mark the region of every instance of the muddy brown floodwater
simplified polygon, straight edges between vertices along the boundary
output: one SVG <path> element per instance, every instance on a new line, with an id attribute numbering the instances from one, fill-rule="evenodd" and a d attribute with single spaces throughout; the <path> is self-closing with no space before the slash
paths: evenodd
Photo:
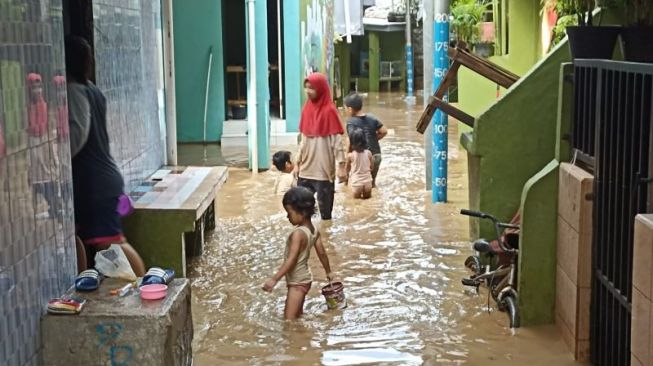
<path id="1" fill-rule="evenodd" d="M 315 255 L 311 255 L 311 266 L 315 279 L 306 301 L 304 318 L 289 324 L 282 319 L 286 285 L 282 281 L 270 295 L 260 289 L 262 283 L 281 264 L 286 237 L 291 227 L 278 197 L 272 193 L 277 172 L 265 172 L 254 178 L 244 168 L 231 168 L 229 180 L 219 194 L 218 225 L 202 256 L 191 263 L 195 338 L 193 346 L 195 365 L 530 365 L 576 365 L 554 326 L 523 328 L 511 334 L 505 314 L 494 311 L 488 315 L 486 291 L 478 295 L 460 285 L 460 279 L 467 274 L 462 261 L 472 253 L 468 240 L 468 219 L 458 214 L 459 209 L 467 207 L 467 176 L 466 155 L 458 145 L 457 131 L 451 127 L 449 150 L 449 204 L 430 203 L 430 193 L 425 191 L 423 137 L 413 130 L 421 109 L 420 105 L 410 109 L 398 96 L 373 97 L 366 100 L 368 111 L 377 115 L 392 132 L 382 141 L 383 159 L 376 190 L 368 201 L 355 201 L 346 194 L 346 188 L 338 187 L 333 221 L 320 223 L 333 269 L 344 281 L 348 307 L 342 311 L 328 311 L 319 290 L 325 283 L 325 275 Z"/>

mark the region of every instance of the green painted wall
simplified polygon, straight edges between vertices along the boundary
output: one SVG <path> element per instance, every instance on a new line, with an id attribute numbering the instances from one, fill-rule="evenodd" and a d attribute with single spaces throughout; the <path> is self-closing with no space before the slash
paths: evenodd
<path id="1" fill-rule="evenodd" d="M 509 220 L 518 209 L 524 184 L 544 166 L 555 157 L 559 72 L 561 63 L 569 61 L 569 51 L 566 43 L 562 43 L 507 92 L 499 101 L 478 117 L 475 123 L 474 131 L 463 136 L 460 141 L 470 154 L 470 161 L 476 165 L 469 167 L 477 170 L 470 173 L 470 204 L 474 208 L 493 214 L 504 220 Z M 492 237 L 492 227 L 484 223 L 480 230 L 480 236 Z M 479 227 L 472 225 L 472 233 L 479 233 Z M 475 181 L 471 182 L 473 176 Z"/>
<path id="2" fill-rule="evenodd" d="M 565 63 L 560 66 L 559 81 L 559 94 L 557 114 L 558 116 L 557 123 L 556 146 L 556 154 L 555 158 L 560 162 L 566 162 L 570 160 L 572 147 L 571 146 L 570 139 L 572 130 L 573 110 L 573 63 Z"/>
<path id="3" fill-rule="evenodd" d="M 342 88 L 342 95 L 335 95 L 337 102 L 338 106 L 342 106 L 344 97 L 348 94 L 350 86 L 351 80 L 351 46 L 344 40 L 335 45 L 335 53 L 339 60 L 340 70 L 339 69 L 340 77 L 339 82 Z"/>
<path id="4" fill-rule="evenodd" d="M 209 95 L 207 121 L 207 141 L 220 141 L 225 113 L 224 74 L 222 31 L 222 0 L 185 0 L 187 1 L 173 1 L 174 36 L 175 42 L 175 80 L 178 142 L 201 142 L 203 138 L 204 109 L 207 73 L 209 58 L 209 48 L 213 47 L 213 59 L 209 89 Z"/>
<path id="5" fill-rule="evenodd" d="M 559 162 L 554 159 L 527 181 L 521 195 L 521 219 L 518 290 L 522 325 L 528 326 L 555 322 L 556 263 L 557 219 L 558 187 Z"/>
<path id="6" fill-rule="evenodd" d="M 509 9 L 508 40 L 508 54 L 490 57 L 489 60 L 521 76 L 525 74 L 538 60 L 541 54 L 540 48 L 540 0 L 521 0 L 508 2 Z M 483 112 L 496 101 L 496 84 L 465 68 L 460 69 L 458 79 L 459 108 L 471 115 L 477 115 Z M 466 132 L 471 129 L 459 122 L 459 131 Z M 501 94 L 506 92 L 502 89 Z"/>
<path id="7" fill-rule="evenodd" d="M 380 45 L 380 41 L 379 32 L 369 32 L 368 35 L 369 49 L 368 53 L 369 57 L 369 92 L 379 92 L 380 63 L 381 52 Z"/>

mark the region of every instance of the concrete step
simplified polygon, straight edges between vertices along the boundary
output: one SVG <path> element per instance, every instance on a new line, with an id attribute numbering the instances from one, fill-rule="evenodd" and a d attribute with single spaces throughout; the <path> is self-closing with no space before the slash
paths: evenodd
<path id="1" fill-rule="evenodd" d="M 298 132 L 284 132 L 282 133 L 275 133 L 271 134 L 270 139 L 270 146 L 286 146 L 297 145 L 298 141 Z M 226 147 L 248 146 L 248 136 L 245 134 L 223 134 L 221 140 L 221 146 Z"/>
<path id="2" fill-rule="evenodd" d="M 246 133 L 248 129 L 247 124 L 247 120 L 225 120 L 223 126 L 223 134 L 230 135 L 241 135 Z M 286 121 L 279 119 L 271 119 L 270 124 L 270 129 L 272 134 L 279 133 L 286 133 Z"/>
<path id="3" fill-rule="evenodd" d="M 271 140 L 270 142 L 271 146 L 294 146 L 298 144 L 298 132 L 284 132 L 286 133 L 272 134 L 271 136 Z"/>

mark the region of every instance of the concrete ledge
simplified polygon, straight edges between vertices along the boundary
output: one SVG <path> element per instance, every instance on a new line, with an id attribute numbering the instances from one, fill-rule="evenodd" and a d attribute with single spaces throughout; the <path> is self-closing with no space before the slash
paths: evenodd
<path id="1" fill-rule="evenodd" d="M 653 259 L 653 214 L 638 214 L 635 219 L 633 265 L 632 315 L 631 340 L 631 361 L 632 365 L 648 366 L 653 365 L 653 312 L 653 269 L 650 264 Z"/>
<path id="2" fill-rule="evenodd" d="M 184 366 L 192 364 L 192 354 L 191 345 L 193 334 L 191 307 L 191 295 L 189 281 L 185 279 L 176 279 L 170 284 L 166 298 L 158 301 L 141 300 L 136 291 L 123 298 L 109 295 L 110 290 L 120 287 L 126 282 L 114 279 L 105 279 L 100 289 L 91 293 L 77 293 L 88 300 L 80 315 L 46 315 L 41 319 L 43 357 L 42 364 L 46 366 L 93 365 Z"/>

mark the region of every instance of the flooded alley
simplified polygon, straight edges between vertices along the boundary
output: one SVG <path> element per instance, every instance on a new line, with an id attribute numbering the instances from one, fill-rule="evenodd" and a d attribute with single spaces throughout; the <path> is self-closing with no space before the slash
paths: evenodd
<path id="1" fill-rule="evenodd" d="M 400 97 L 371 97 L 365 100 L 367 111 L 376 115 L 392 131 L 381 143 L 383 158 L 377 187 L 370 200 L 356 201 L 348 196 L 348 188 L 338 186 L 333 221 L 319 223 L 334 272 L 344 282 L 348 305 L 343 311 L 328 311 L 320 290 L 327 280 L 315 254 L 310 255 L 314 281 L 306 300 L 304 318 L 289 324 L 282 319 L 286 289 L 283 280 L 270 295 L 262 291 L 261 286 L 282 261 L 285 240 L 291 228 L 281 204 L 281 197 L 273 195 L 277 171 L 263 172 L 254 178 L 245 168 L 234 167 L 219 196 L 218 225 L 202 256 L 191 263 L 195 340 L 193 345 L 195 365 L 423 365 L 576 365 L 555 326 L 522 328 L 511 334 L 505 313 L 487 312 L 487 292 L 477 293 L 461 286 L 460 279 L 467 274 L 462 262 L 471 253 L 467 218 L 457 213 L 467 206 L 467 165 L 465 151 L 459 147 L 455 121 L 451 124 L 449 146 L 449 203 L 434 205 L 425 189 L 423 136 L 415 132 L 414 127 L 422 106 L 408 108 Z"/>

